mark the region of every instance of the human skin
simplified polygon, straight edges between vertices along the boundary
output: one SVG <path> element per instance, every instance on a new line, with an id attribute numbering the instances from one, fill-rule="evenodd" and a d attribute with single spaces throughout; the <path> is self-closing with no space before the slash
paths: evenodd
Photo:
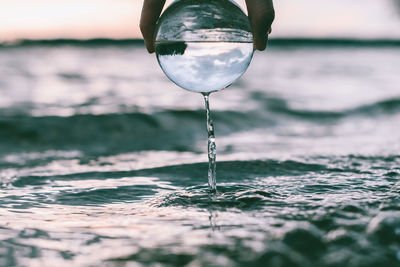
<path id="1" fill-rule="evenodd" d="M 250 22 L 252 29 L 255 49 L 262 51 L 266 48 L 269 33 L 271 32 L 271 26 L 275 17 L 275 13 L 272 0 L 246 0 L 247 9 Z M 165 0 L 144 0 L 143 5 L 140 22 L 140 28 L 149 54 L 154 52 L 154 32 L 156 28 L 157 21 L 165 4 Z"/>

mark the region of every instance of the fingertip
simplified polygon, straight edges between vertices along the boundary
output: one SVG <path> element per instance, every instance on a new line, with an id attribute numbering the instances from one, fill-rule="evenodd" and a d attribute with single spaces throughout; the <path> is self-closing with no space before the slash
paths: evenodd
<path id="1" fill-rule="evenodd" d="M 266 42 L 262 42 L 264 43 L 257 43 L 256 45 L 256 49 L 260 51 L 264 51 L 265 50 L 267 45 Z"/>
<path id="2" fill-rule="evenodd" d="M 256 49 L 256 50 L 263 51 L 266 49 L 267 44 L 268 36 L 267 37 L 262 39 L 258 38 L 254 38 L 254 45 Z"/>
<path id="3" fill-rule="evenodd" d="M 150 53 L 151 54 L 155 52 L 154 45 L 146 43 L 146 48 L 149 54 Z"/>

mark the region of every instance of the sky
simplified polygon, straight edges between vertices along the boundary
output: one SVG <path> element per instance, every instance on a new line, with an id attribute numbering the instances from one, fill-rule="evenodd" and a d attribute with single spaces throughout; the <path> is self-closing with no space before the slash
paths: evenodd
<path id="1" fill-rule="evenodd" d="M 85 39 L 102 37 L 103 38 L 140 38 L 139 23 L 142 0 L 1 0 L 0 9 L 0 41 L 10 41 L 18 39 L 38 39 L 71 38 Z M 277 16 L 273 26 L 273 37 L 322 37 L 371 38 L 389 38 L 400 39 L 400 0 L 303 0 L 299 1 L 287 0 L 274 0 Z M 236 1 L 245 9 L 244 0 Z M 172 1 L 167 0 L 167 5 Z"/>

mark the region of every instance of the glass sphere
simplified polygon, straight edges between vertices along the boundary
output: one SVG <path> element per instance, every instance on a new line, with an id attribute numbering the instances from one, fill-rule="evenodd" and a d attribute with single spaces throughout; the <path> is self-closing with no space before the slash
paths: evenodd
<path id="1" fill-rule="evenodd" d="M 214 92 L 229 86 L 244 73 L 249 65 L 253 55 L 253 38 L 248 18 L 241 9 L 233 1 L 227 0 L 177 0 L 167 8 L 158 21 L 155 38 L 155 48 L 158 61 L 162 69 L 169 79 L 181 87 L 194 92 L 207 93 Z"/>

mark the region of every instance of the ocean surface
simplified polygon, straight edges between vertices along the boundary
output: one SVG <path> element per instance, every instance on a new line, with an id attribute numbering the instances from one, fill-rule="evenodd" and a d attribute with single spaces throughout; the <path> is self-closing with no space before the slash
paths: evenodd
<path id="1" fill-rule="evenodd" d="M 155 55 L 147 54 L 143 45 L 129 42 L 40 42 L 0 47 L 0 266 L 330 266 L 400 266 L 400 44 L 395 42 L 299 40 L 286 41 L 273 42 L 265 52 L 256 52 L 248 70 L 242 78 L 230 87 L 210 96 L 211 113 L 214 119 L 217 149 L 217 194 L 210 193 L 207 184 L 207 140 L 205 110 L 202 96 L 179 88 L 167 79 L 159 67 Z"/>

